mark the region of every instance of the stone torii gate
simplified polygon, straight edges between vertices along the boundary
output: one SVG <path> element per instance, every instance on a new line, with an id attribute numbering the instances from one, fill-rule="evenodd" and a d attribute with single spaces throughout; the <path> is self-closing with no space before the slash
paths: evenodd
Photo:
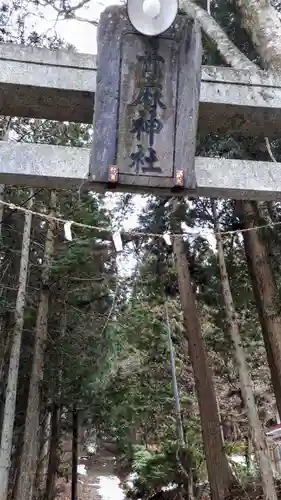
<path id="1" fill-rule="evenodd" d="M 0 142 L 0 183 L 34 187 L 41 186 L 59 189 L 80 186 L 88 177 L 93 190 L 104 190 L 114 187 L 120 191 L 171 193 L 175 188 L 187 195 L 242 199 L 281 200 L 281 163 L 201 157 L 196 157 L 193 166 L 192 157 L 194 145 L 188 151 L 182 131 L 187 133 L 185 115 L 191 101 L 195 118 L 189 126 L 189 135 L 195 138 L 197 125 L 201 137 L 210 133 L 229 133 L 238 137 L 260 137 L 264 142 L 264 134 L 270 139 L 280 137 L 281 123 L 281 75 L 261 71 L 253 74 L 249 71 L 218 67 L 200 66 L 200 36 L 184 16 L 178 16 L 170 31 L 158 37 L 161 65 L 163 94 L 170 102 L 162 102 L 164 139 L 160 142 L 160 163 L 177 158 L 177 167 L 184 176 L 175 180 L 175 171 L 167 173 L 168 165 L 164 169 L 164 175 L 158 171 L 154 177 L 149 174 L 128 172 L 132 165 L 128 163 L 121 169 L 115 154 L 111 153 L 113 162 L 97 165 L 97 143 L 91 155 L 89 149 L 22 143 Z M 95 141 L 104 141 L 104 151 L 99 156 L 105 158 L 117 135 L 122 136 L 122 144 L 127 143 L 127 151 L 133 146 L 133 139 L 128 137 L 128 131 L 132 131 L 136 116 L 127 98 L 131 91 L 135 98 L 141 87 L 140 83 L 130 90 L 131 80 L 143 81 L 139 63 L 144 61 L 145 43 L 129 23 L 124 7 L 111 7 L 102 14 L 98 38 L 99 54 L 99 68 L 97 72 L 97 58 L 91 55 L 11 45 L 0 45 L 0 111 L 2 115 L 76 122 L 89 124 L 93 122 L 94 106 L 97 110 L 95 120 L 96 125 Z M 174 36 L 180 25 L 185 38 L 184 49 L 172 46 L 183 42 Z M 179 98 L 184 109 L 178 108 L 172 126 L 168 123 Z M 180 87 L 193 90 L 186 97 L 172 92 Z M 113 90 L 110 86 L 114 80 L 112 75 L 108 80 L 109 70 L 114 72 L 120 87 Z M 165 148 L 170 133 L 176 136 L 183 146 L 181 151 L 175 139 Z M 200 91 L 200 101 L 197 121 L 196 94 L 196 85 Z M 111 133 L 110 138 L 98 134 L 107 126 Z M 108 101 L 113 99 L 120 109 L 108 108 Z M 159 167 L 159 159 L 150 157 L 149 161 Z M 115 179 L 108 179 L 108 168 L 112 168 L 110 175 L 116 175 Z M 148 132 L 148 125 L 142 126 L 141 132 Z M 112 17 L 117 16 L 117 23 L 112 25 Z M 110 49 L 110 58 L 105 56 Z M 161 158 L 161 147 L 165 149 Z M 197 79 L 201 74 L 201 84 Z M 164 79 L 169 70 L 170 76 Z M 104 114 L 107 106 L 108 116 Z M 197 57 L 190 58 L 190 53 Z M 114 56 L 115 66 L 112 71 Z"/>

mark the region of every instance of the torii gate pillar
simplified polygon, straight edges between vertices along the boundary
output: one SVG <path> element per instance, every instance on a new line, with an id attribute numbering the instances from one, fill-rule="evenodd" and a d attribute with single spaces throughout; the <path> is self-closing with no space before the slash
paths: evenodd
<path id="1" fill-rule="evenodd" d="M 101 16 L 98 31 L 98 55 L 94 123 L 94 134 L 89 173 L 89 181 L 94 190 L 114 188 L 121 191 L 169 193 L 191 191 L 196 189 L 195 167 L 194 167 L 201 73 L 202 50 L 200 29 L 198 24 L 183 15 L 178 15 L 170 28 L 160 36 L 150 37 L 142 35 L 135 30 L 129 20 L 126 7 L 113 6 L 106 9 Z"/>

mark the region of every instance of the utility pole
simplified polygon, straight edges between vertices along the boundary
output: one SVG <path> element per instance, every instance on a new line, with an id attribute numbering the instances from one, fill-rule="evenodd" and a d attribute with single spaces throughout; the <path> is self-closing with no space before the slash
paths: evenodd
<path id="1" fill-rule="evenodd" d="M 176 416 L 177 426 L 177 430 L 179 443 L 181 446 L 185 445 L 183 426 L 181 414 L 181 410 L 179 394 L 177 381 L 175 361 L 174 353 L 174 349 L 171 334 L 171 330 L 169 316 L 167 299 L 165 302 L 165 311 L 167 327 L 168 339 L 170 354 L 170 358 L 172 377 L 172 383 L 175 405 Z"/>

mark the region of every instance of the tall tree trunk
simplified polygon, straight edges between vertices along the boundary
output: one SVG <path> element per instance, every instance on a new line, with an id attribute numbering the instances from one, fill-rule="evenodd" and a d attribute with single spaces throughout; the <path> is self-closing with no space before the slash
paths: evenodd
<path id="1" fill-rule="evenodd" d="M 260 318 L 268 360 L 271 372 L 271 378 L 277 402 L 278 411 L 281 411 L 281 389 L 279 349 L 275 353 L 274 346 L 279 344 L 278 339 L 280 335 L 280 321 L 277 304 L 279 300 L 272 270 L 270 266 L 265 243 L 259 239 L 256 231 L 243 233 L 247 259 Z M 234 0 L 241 11 L 243 24 L 250 36 L 260 56 L 265 68 L 281 71 L 281 52 L 280 48 L 281 34 L 281 25 L 278 13 L 269 0 Z M 191 18 L 197 19 L 208 38 L 215 43 L 224 61 L 234 68 L 239 69 L 245 68 L 245 56 L 236 48 L 229 45 L 229 39 L 225 40 L 220 27 L 212 17 L 203 9 L 196 5 L 190 0 L 181 0 L 181 5 Z M 258 213 L 257 203 L 246 201 L 238 203 L 241 218 L 246 227 L 253 227 L 254 222 L 247 221 L 249 214 L 253 215 Z M 259 68 L 249 61 L 250 69 L 254 71 Z M 264 285 L 261 290 L 259 284 Z"/>
<path id="2" fill-rule="evenodd" d="M 212 498 L 212 500 L 223 500 L 232 485 L 233 479 L 230 469 L 223 447 L 216 397 L 212 377 L 212 372 L 209 365 L 201 332 L 201 328 L 197 312 L 195 299 L 193 290 L 187 261 L 184 250 L 184 243 L 182 237 L 178 235 L 174 239 L 173 247 L 178 277 L 181 301 L 183 312 L 185 332 L 189 348 L 189 353 L 191 360 L 194 374 L 196 390 L 198 399 L 207 466 Z"/>
<path id="3" fill-rule="evenodd" d="M 244 234 L 244 241 L 249 267 L 253 282 L 253 286 L 260 317 L 271 374 L 272 383 L 276 397 L 279 414 L 281 409 L 281 363 L 280 350 L 281 318 L 278 293 L 265 242 L 260 239 L 256 230 Z M 241 12 L 244 26 L 248 32 L 260 56 L 265 69 L 281 72 L 281 26 L 279 14 L 270 0 L 235 0 Z M 254 202 L 246 202 L 241 204 L 242 219 L 246 227 L 252 227 L 258 213 L 258 205 Z"/>
<path id="4" fill-rule="evenodd" d="M 10 342 L 9 335 L 7 339 L 7 337 L 3 331 L 3 322 L 1 318 L 0 327 L 0 380 L 2 380 L 4 373 L 5 360 L 7 355 L 8 349 L 9 351 Z M 4 209 L 4 204 L 3 206 L 0 202 L 0 239 L 1 241 L 2 234 L 2 225 Z M 4 200 L 5 187 L 4 185 L 0 185 L 0 201 Z M 0 287 L 0 296 L 2 296 L 4 289 L 4 287 Z M 0 249 L 1 247 L 1 242 L 0 243 Z"/>
<path id="5" fill-rule="evenodd" d="M 55 484 L 57 472 L 59 461 L 58 450 L 59 446 L 60 430 L 60 416 L 61 414 L 60 407 L 57 403 L 53 403 L 53 406 L 51 418 L 51 434 L 48 465 L 47 474 L 45 495 L 43 500 L 53 500 L 55 495 Z"/>
<path id="6" fill-rule="evenodd" d="M 247 469 L 247 473 L 250 477 L 250 475 L 252 471 L 252 454 L 253 450 L 252 449 L 253 445 L 252 442 L 250 429 L 245 437 L 245 460 Z"/>
<path id="7" fill-rule="evenodd" d="M 73 416 L 72 429 L 73 433 L 72 438 L 72 483 L 71 496 L 71 500 L 78 500 L 78 424 L 78 411 L 76 407 L 74 407 L 73 410 Z"/>
<path id="8" fill-rule="evenodd" d="M 42 498 L 42 494 L 45 490 L 46 483 L 47 469 L 48 460 L 50 443 L 51 431 L 51 412 L 48 410 L 43 423 L 40 430 L 40 445 L 37 463 L 36 473 L 35 477 L 33 493 L 33 499 L 36 500 L 39 498 Z"/>
<path id="9" fill-rule="evenodd" d="M 280 372 L 280 350 L 279 343 L 280 331 L 279 299 L 273 274 L 270 266 L 265 243 L 260 240 L 256 231 L 251 231 L 243 234 L 246 253 L 249 266 L 252 277 L 254 291 L 258 307 L 271 374 L 274 391 L 276 396 L 279 413 L 281 408 L 280 387 L 281 383 Z M 273 6 L 271 0 L 234 0 L 241 11 L 243 25 L 248 32 L 261 58 L 264 68 L 281 71 L 281 25 L 278 12 Z M 245 60 L 237 48 L 230 47 L 228 41 L 223 39 L 220 26 L 214 29 L 214 19 L 203 9 L 194 5 L 193 0 L 181 0 L 181 4 L 190 17 L 198 20 L 209 40 L 214 41 L 224 61 L 234 68 L 242 70 L 245 66 Z M 253 202 L 239 202 L 240 213 L 244 223 L 249 224 L 247 220 L 249 213 L 257 213 L 257 204 Z M 253 72 L 258 68 L 251 62 Z"/>
<path id="10" fill-rule="evenodd" d="M 165 313 L 167 326 L 168 340 L 170 355 L 170 360 L 172 379 L 172 385 L 174 398 L 174 402 L 176 418 L 177 427 L 178 441 L 179 445 L 184 448 L 185 446 L 185 439 L 181 411 L 180 399 L 179 395 L 177 379 L 175 359 L 174 352 L 174 348 L 172 339 L 170 322 L 169 315 L 168 305 L 168 301 L 166 299 L 165 304 Z M 184 472 L 187 476 L 188 479 L 187 484 L 187 488 L 188 500 L 194 500 L 193 473 L 191 463 L 190 465 Z"/>
<path id="11" fill-rule="evenodd" d="M 49 290 L 49 282 L 54 251 L 54 245 L 55 237 L 54 232 L 56 225 L 55 221 L 50 220 L 46 235 L 45 248 L 42 271 L 42 278 L 36 325 L 33 358 L 32 369 L 31 373 L 24 434 L 24 442 L 22 451 L 19 476 L 15 500 L 32 500 L 38 454 L 39 450 L 40 424 L 40 413 L 41 403 L 40 392 L 43 379 L 44 369 L 44 357 L 47 338 L 48 326 L 48 315 L 50 291 Z M 50 203 L 51 213 L 55 214 L 57 194 L 52 190 L 50 197 Z"/>
<path id="12" fill-rule="evenodd" d="M 265 242 L 260 239 L 257 229 L 243 232 L 243 237 L 246 256 L 256 302 L 263 334 L 271 376 L 272 383 L 276 399 L 279 415 L 281 411 L 281 321 L 280 300 L 276 282 L 270 262 Z M 244 229 L 250 229 L 255 227 L 255 222 L 258 216 L 257 207 L 255 202 L 237 202 L 237 207 L 239 208 L 241 221 Z"/>
<path id="13" fill-rule="evenodd" d="M 226 64 L 240 69 L 251 70 L 258 67 L 248 59 L 246 55 L 241 52 L 229 38 L 219 24 L 212 17 L 208 12 L 192 0 L 180 0 L 180 8 L 182 8 L 191 19 L 196 19 L 199 23 L 203 31 L 211 41 L 214 46 L 222 56 Z"/>
<path id="14" fill-rule="evenodd" d="M 4 368 L 6 356 L 10 345 L 9 338 L 7 339 L 6 335 L 2 333 L 3 327 L 3 320 L 0 323 L 0 380 L 2 379 L 4 372 Z M 11 122 L 11 117 L 6 117 L 6 122 L 3 128 L 1 135 L 1 140 L 8 141 L 9 137 L 10 128 Z M 4 205 L 0 203 L 0 241 L 2 238 L 2 225 L 4 210 Z M 0 187 L 0 200 L 3 201 L 5 193 L 5 185 L 1 184 Z M 1 296 L 5 287 L 0 287 L 0 296 Z M 0 246 L 1 247 L 1 241 Z"/>
<path id="15" fill-rule="evenodd" d="M 23 233 L 21 259 L 20 263 L 19 284 L 16 303 L 15 318 L 11 348 L 9 368 L 7 384 L 5 405 L 1 437 L 0 462 L 0 500 L 6 500 L 7 496 L 9 474 L 13 435 L 13 430 L 15 415 L 18 375 L 21 347 L 21 343 L 24 320 L 24 312 L 26 297 L 26 286 L 27 282 L 31 227 L 32 217 L 31 213 L 26 212 L 25 217 Z M 33 205 L 33 198 L 30 198 L 27 209 L 31 210 Z"/>
<path id="16" fill-rule="evenodd" d="M 236 0 L 236 4 L 240 8 L 243 20 L 243 24 L 250 35 L 253 43 L 257 51 L 261 57 L 264 68 L 280 71 L 281 67 L 281 53 L 280 49 L 281 45 L 281 34 L 280 19 L 277 11 L 273 6 L 271 0 Z"/>
<path id="17" fill-rule="evenodd" d="M 61 313 L 61 317 L 60 321 L 59 334 L 56 340 L 56 348 L 54 354 L 56 361 L 57 361 L 58 371 L 53 398 L 53 407 L 51 419 L 51 436 L 49 454 L 49 459 L 47 472 L 46 487 L 44 498 L 44 500 L 54 500 L 57 473 L 60 461 L 59 447 L 60 437 L 60 426 L 62 407 L 62 379 L 63 357 L 61 346 L 66 333 L 67 323 L 67 308 L 65 302 Z M 62 290 L 62 297 L 65 298 L 65 285 Z"/>
<path id="18" fill-rule="evenodd" d="M 244 232 L 244 242 L 250 273 L 252 277 L 253 287 L 258 308 L 271 375 L 272 383 L 276 398 L 279 415 L 281 408 L 281 343 L 280 339 L 281 329 L 281 315 L 279 309 L 279 297 L 265 242 L 260 239 L 257 231 Z M 278 13 L 269 0 L 236 0 L 237 6 L 240 8 L 243 20 L 243 24 L 247 30 L 260 56 L 265 69 L 281 71 L 281 25 Z M 253 227 L 258 215 L 258 205 L 254 202 L 245 202 L 240 204 L 240 210 L 245 227 Z"/>
<path id="19" fill-rule="evenodd" d="M 216 211 L 215 202 L 212 200 L 212 207 L 216 236 L 219 263 L 226 317 L 228 324 L 230 336 L 234 346 L 234 354 L 240 382 L 240 386 L 245 406 L 251 431 L 251 434 L 258 463 L 260 467 L 260 471 L 265 498 L 269 500 L 277 500 L 270 458 L 264 434 L 255 403 L 251 380 L 243 348 L 239 329 L 238 320 L 234 304 L 228 276 L 225 260 L 222 239 Z"/>

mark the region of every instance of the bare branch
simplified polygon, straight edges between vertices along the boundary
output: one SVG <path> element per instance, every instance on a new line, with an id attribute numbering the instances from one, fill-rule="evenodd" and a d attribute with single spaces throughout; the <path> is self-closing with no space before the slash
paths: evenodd
<path id="1" fill-rule="evenodd" d="M 76 20 L 80 22 L 85 22 L 96 26 L 98 25 L 98 21 L 94 19 L 90 19 L 82 17 L 76 14 L 77 10 L 78 11 L 90 3 L 90 0 L 81 0 L 75 5 L 71 6 L 67 4 L 63 1 L 61 5 L 57 6 L 54 0 L 39 0 L 41 6 L 45 7 L 48 6 L 52 7 L 57 13 L 57 18 L 64 19 L 68 19 L 68 20 L 72 19 Z"/>
<path id="2" fill-rule="evenodd" d="M 277 161 L 272 151 L 270 143 L 268 137 L 265 137 L 266 146 L 268 153 L 270 157 L 273 162 L 277 163 Z"/>
<path id="3" fill-rule="evenodd" d="M 81 8 L 85 6 L 87 4 L 89 4 L 90 0 L 82 0 L 79 2 L 74 6 L 72 7 L 71 8 L 72 11 L 76 11 Z"/>
<path id="4" fill-rule="evenodd" d="M 86 19 L 81 17 L 74 14 L 74 15 L 71 17 L 77 21 L 86 23 L 91 24 L 95 26 L 98 26 L 98 21 L 96 20 Z M 68 15 L 68 19 L 70 18 Z"/>

